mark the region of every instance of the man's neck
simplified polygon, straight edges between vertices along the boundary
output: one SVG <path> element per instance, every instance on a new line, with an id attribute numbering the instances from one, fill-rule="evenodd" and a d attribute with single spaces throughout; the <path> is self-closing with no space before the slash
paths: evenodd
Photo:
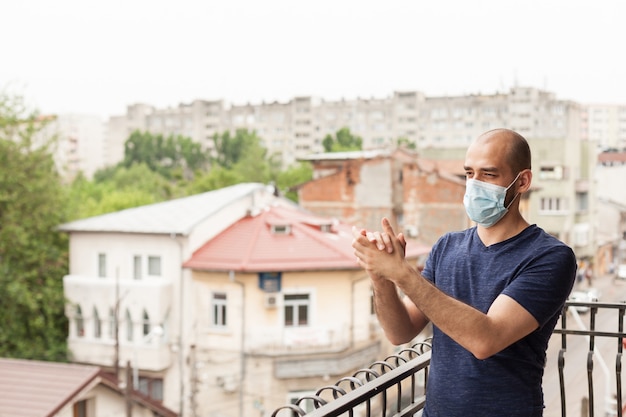
<path id="1" fill-rule="evenodd" d="M 490 246 L 501 242 L 511 238 L 517 235 L 527 228 L 530 224 L 519 214 L 516 216 L 511 217 L 507 215 L 494 225 L 492 227 L 486 228 L 479 225 L 477 227 L 477 232 L 479 237 L 485 246 Z"/>

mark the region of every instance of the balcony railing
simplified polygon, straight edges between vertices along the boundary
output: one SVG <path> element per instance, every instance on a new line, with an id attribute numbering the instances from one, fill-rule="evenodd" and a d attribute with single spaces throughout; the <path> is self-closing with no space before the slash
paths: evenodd
<path id="1" fill-rule="evenodd" d="M 606 417 L 623 415 L 621 372 L 624 343 L 624 317 L 626 310 L 626 303 L 611 303 L 568 301 L 553 337 L 561 340 L 557 358 L 548 356 L 548 361 L 557 361 L 561 417 L 571 416 Z M 295 403 L 286 405 L 275 410 L 270 417 L 334 417 L 338 416 L 361 417 L 381 416 L 386 417 L 406 417 L 419 415 L 425 404 L 425 390 L 430 362 L 430 344 L 428 339 L 399 352 L 339 380 L 335 384 L 322 387 L 313 395 L 301 397 Z M 568 361 L 568 370 L 573 375 L 583 367 L 586 372 L 586 389 L 580 411 L 572 406 L 572 401 L 568 402 L 568 395 L 577 383 L 566 378 L 566 362 L 568 353 L 568 343 L 570 347 L 585 348 L 586 361 Z M 614 342 L 615 366 L 611 372 L 598 348 L 598 338 L 608 338 Z M 598 385 L 604 385 L 603 413 L 599 415 L 595 404 L 598 400 Z M 605 380 L 605 384 L 597 384 L 597 374 L 594 378 L 594 364 L 599 364 Z M 607 347 L 605 342 L 602 350 L 606 353 Z M 608 383 L 611 379 L 615 380 L 614 385 Z"/>

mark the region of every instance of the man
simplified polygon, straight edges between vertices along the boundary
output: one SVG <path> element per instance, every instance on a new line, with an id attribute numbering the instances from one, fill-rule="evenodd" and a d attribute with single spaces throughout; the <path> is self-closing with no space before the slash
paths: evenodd
<path id="1" fill-rule="evenodd" d="M 465 164 L 467 181 L 464 202 L 468 216 L 478 225 L 467 230 L 445 234 L 434 246 L 421 273 L 404 259 L 405 240 L 401 233 L 396 236 L 388 220 L 382 219 L 382 233 L 354 229 L 353 249 L 360 264 L 371 276 L 377 315 L 388 339 L 395 344 L 409 343 L 430 321 L 433 325 L 432 353 L 424 413 L 424 417 L 511 416 L 541 416 L 543 412 L 543 395 L 541 385 L 548 341 L 574 283 L 576 268 L 576 258 L 571 248 L 524 219 L 519 210 L 520 196 L 529 190 L 532 178 L 530 149 L 526 140 L 516 132 L 504 128 L 485 132 L 467 150 Z"/>

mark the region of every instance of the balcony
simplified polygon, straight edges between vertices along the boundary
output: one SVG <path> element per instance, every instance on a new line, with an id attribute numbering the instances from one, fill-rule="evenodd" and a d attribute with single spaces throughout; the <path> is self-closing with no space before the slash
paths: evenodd
<path id="1" fill-rule="evenodd" d="M 626 310 L 626 303 L 611 303 L 568 301 L 561 319 L 550 342 L 547 357 L 548 363 L 544 375 L 545 417 L 558 416 L 575 416 L 602 417 L 626 415 L 623 411 L 621 373 L 624 344 L 624 317 Z M 369 416 L 400 417 L 420 416 L 426 400 L 425 393 L 430 362 L 430 344 L 427 340 L 374 363 L 350 376 L 345 376 L 332 385 L 322 387 L 313 395 L 302 397 L 297 401 L 274 410 L 270 417 L 302 417 Z M 610 368 L 604 358 L 614 354 L 614 366 Z M 313 411 L 304 411 L 312 404 Z"/>
<path id="2" fill-rule="evenodd" d="M 116 357 L 120 365 L 130 360 L 133 364 L 138 362 L 140 369 L 155 371 L 160 371 L 170 366 L 172 361 L 169 336 L 169 313 L 172 303 L 172 281 L 157 279 L 129 280 L 116 280 L 86 276 L 69 275 L 64 278 L 64 291 L 68 301 L 66 315 L 70 321 L 68 345 L 73 361 L 104 366 L 114 366 Z M 164 332 L 161 336 L 147 339 L 144 335 L 158 325 Z M 116 339 L 115 319 L 114 310 L 118 306 L 117 319 L 118 326 Z M 76 306 L 80 306 L 80 316 L 77 315 Z"/>

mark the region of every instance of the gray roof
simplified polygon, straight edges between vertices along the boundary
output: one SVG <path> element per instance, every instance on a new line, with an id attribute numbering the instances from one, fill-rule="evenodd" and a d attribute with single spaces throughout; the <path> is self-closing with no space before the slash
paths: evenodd
<path id="1" fill-rule="evenodd" d="M 388 149 L 375 149 L 371 150 L 363 150 L 339 152 L 317 153 L 304 156 L 297 159 L 302 160 L 309 161 L 324 160 L 336 160 L 359 159 L 371 159 L 383 156 L 390 156 L 392 152 Z"/>
<path id="2" fill-rule="evenodd" d="M 111 213 L 74 221 L 60 225 L 59 230 L 67 232 L 120 232 L 124 233 L 177 234 L 187 235 L 200 222 L 229 204 L 264 188 L 265 185 L 258 183 L 243 183 L 217 190 L 159 203 L 127 209 Z"/>

